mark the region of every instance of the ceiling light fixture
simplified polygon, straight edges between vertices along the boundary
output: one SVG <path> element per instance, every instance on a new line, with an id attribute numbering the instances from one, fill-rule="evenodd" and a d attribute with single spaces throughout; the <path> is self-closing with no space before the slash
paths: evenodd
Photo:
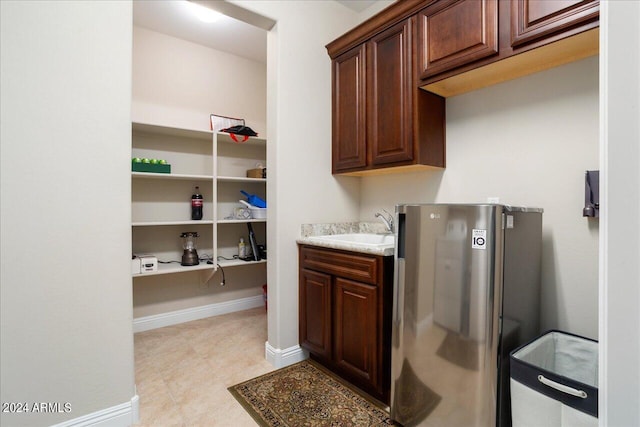
<path id="1" fill-rule="evenodd" d="M 212 23 L 218 21 L 223 15 L 220 13 L 201 5 L 187 0 L 185 4 L 189 5 L 187 7 L 193 15 L 203 22 L 208 23 Z"/>

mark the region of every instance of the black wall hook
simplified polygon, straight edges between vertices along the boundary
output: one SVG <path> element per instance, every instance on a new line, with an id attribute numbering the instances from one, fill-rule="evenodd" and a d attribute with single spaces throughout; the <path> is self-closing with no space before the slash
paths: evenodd
<path id="1" fill-rule="evenodd" d="M 585 171 L 585 206 L 583 209 L 583 217 L 592 217 L 599 218 L 599 169 L 594 171 Z"/>

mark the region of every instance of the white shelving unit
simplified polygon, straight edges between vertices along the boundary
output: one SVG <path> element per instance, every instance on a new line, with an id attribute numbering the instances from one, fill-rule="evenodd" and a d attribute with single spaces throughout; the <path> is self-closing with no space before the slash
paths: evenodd
<path id="1" fill-rule="evenodd" d="M 237 259 L 237 244 L 241 236 L 249 246 L 247 224 L 252 224 L 258 243 L 266 243 L 266 219 L 241 220 L 233 218 L 234 208 L 240 206 L 239 200 L 244 198 L 240 190 L 266 198 L 266 178 L 246 178 L 246 171 L 260 165 L 266 165 L 266 139 L 252 137 L 244 143 L 234 142 L 228 134 L 133 122 L 132 127 L 132 157 L 165 159 L 171 166 L 171 174 L 158 173 L 132 172 L 132 230 L 133 252 L 154 254 L 159 260 L 172 263 L 160 263 L 157 272 L 132 275 L 136 277 L 204 270 L 216 270 L 218 264 L 224 268 L 263 263 L 267 260 L 245 261 Z M 187 231 L 199 232 L 198 253 L 201 258 L 208 257 L 218 261 L 211 264 L 202 261 L 198 266 L 181 266 L 182 242 L 179 235 Z M 204 196 L 203 219 L 198 221 L 190 220 L 190 197 L 196 185 Z"/>
<path id="2" fill-rule="evenodd" d="M 218 176 L 217 178 L 218 182 L 265 182 L 266 184 L 266 179 L 260 178 L 256 178 L 236 177 L 222 176 Z"/>
<path id="3" fill-rule="evenodd" d="M 153 226 L 158 226 L 181 225 L 194 225 L 213 224 L 213 221 L 203 220 L 198 221 L 190 220 L 185 221 L 153 221 L 143 222 L 145 221 L 137 222 L 132 222 L 132 226 L 136 227 Z"/>
<path id="4" fill-rule="evenodd" d="M 208 175 L 199 175 L 177 174 L 154 173 L 142 172 L 132 172 L 132 178 L 137 179 L 157 179 L 180 180 L 212 180 L 214 176 Z"/>
<path id="5" fill-rule="evenodd" d="M 251 194 L 255 194 L 266 200 L 266 179 L 246 177 L 246 170 L 266 165 L 266 140 L 259 138 L 249 138 L 245 143 L 236 143 L 226 133 L 217 133 L 214 139 L 214 150 L 216 157 L 214 164 L 214 190 L 216 194 L 216 208 L 214 214 L 214 219 L 216 223 L 216 232 L 214 236 L 215 257 L 222 268 L 249 265 L 266 262 L 265 260 L 257 261 L 245 261 L 232 258 L 237 254 L 237 247 L 240 236 L 244 238 L 246 244 L 250 247 L 247 224 L 251 224 L 254 230 L 258 244 L 266 242 L 266 219 L 258 219 L 240 220 L 232 217 L 234 209 L 240 205 L 239 200 L 245 198 L 239 191 L 244 190 Z"/>
<path id="6" fill-rule="evenodd" d="M 133 274 L 133 277 L 145 277 L 149 276 L 166 274 L 177 273 L 188 271 L 209 270 L 213 270 L 213 265 L 200 263 L 199 265 L 188 267 L 184 267 L 179 264 L 171 264 L 159 264 L 158 271 L 141 274 Z"/>

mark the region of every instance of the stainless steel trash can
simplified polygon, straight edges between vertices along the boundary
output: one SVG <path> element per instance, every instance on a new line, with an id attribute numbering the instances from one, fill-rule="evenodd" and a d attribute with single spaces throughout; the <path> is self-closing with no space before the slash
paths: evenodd
<path id="1" fill-rule="evenodd" d="M 598 345 L 597 341 L 560 331 L 553 330 L 544 334 L 535 340 L 516 349 L 510 353 L 510 377 L 512 421 L 513 427 L 537 427 L 541 426 L 558 427 L 572 427 L 577 426 L 598 427 Z"/>

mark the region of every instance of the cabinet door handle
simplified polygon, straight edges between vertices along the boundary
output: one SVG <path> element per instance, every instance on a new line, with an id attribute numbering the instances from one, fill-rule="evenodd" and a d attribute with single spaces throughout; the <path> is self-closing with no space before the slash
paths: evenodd
<path id="1" fill-rule="evenodd" d="M 585 399 L 585 398 L 589 397 L 585 391 L 576 389 L 562 384 L 554 381 L 547 378 L 542 375 L 538 375 L 538 381 L 547 386 L 555 389 L 561 392 Z"/>

